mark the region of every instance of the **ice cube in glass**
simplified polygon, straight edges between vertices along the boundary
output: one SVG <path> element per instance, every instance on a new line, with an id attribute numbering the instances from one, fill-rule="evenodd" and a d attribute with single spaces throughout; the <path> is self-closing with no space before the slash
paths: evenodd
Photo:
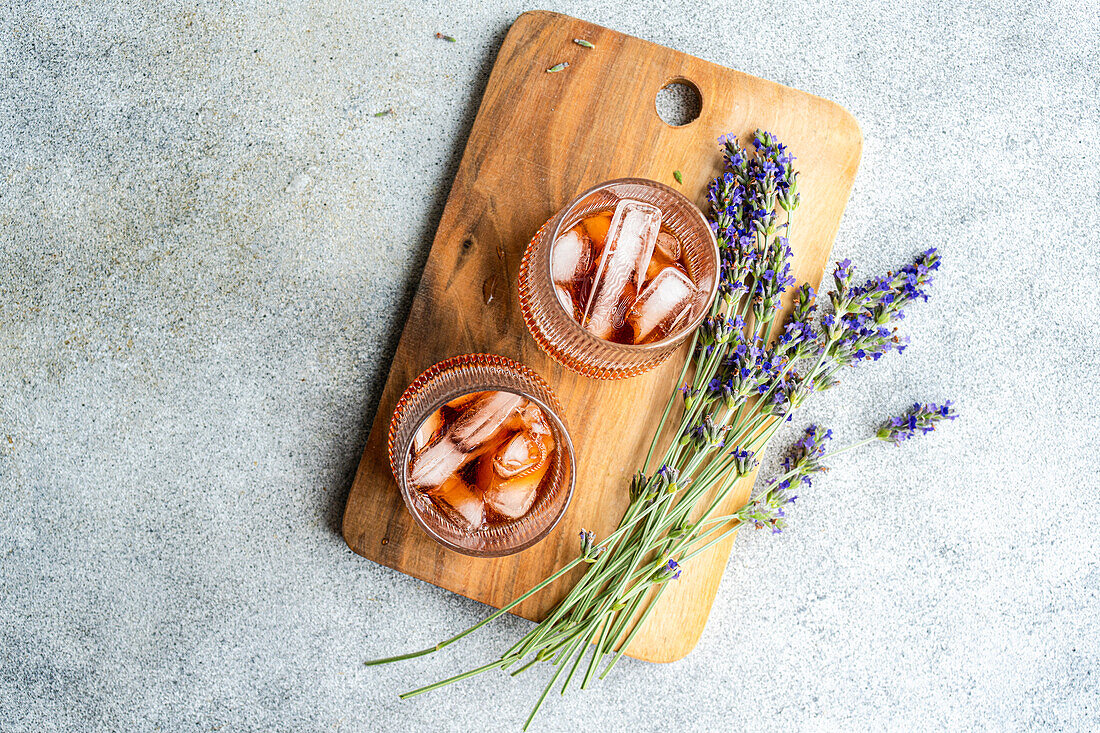
<path id="1" fill-rule="evenodd" d="M 659 208 L 646 202 L 624 199 L 616 205 L 582 317 L 582 325 L 599 338 L 608 338 L 621 325 L 626 308 L 621 304 L 625 300 L 633 300 L 640 288 L 660 230 L 661 212 Z"/>
<path id="2" fill-rule="evenodd" d="M 628 317 L 634 336 L 635 344 L 662 338 L 673 330 L 677 322 L 688 314 L 696 298 L 697 291 L 691 280 L 678 267 L 670 266 L 660 271 L 646 286 L 633 304 Z"/>

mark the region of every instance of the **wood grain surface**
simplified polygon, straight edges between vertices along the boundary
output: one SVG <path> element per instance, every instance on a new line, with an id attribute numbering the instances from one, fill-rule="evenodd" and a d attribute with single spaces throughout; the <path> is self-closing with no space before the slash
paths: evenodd
<path id="1" fill-rule="evenodd" d="M 628 479 L 639 466 L 686 354 L 682 352 L 646 375 L 617 382 L 596 381 L 572 374 L 542 353 L 522 323 L 516 287 L 519 262 L 526 245 L 539 226 L 580 191 L 603 180 L 627 176 L 647 177 L 672 185 L 703 207 L 706 185 L 722 166 L 716 138 L 732 131 L 746 141 L 756 127 L 773 131 L 797 158 L 802 198 L 793 237 L 795 278 L 819 284 L 859 162 L 862 136 L 853 117 L 835 103 L 560 14 L 534 11 L 517 18 L 499 51 L 400 341 L 346 507 L 342 532 L 350 548 L 364 557 L 498 608 L 577 556 L 581 527 L 605 536 L 615 528 L 628 502 Z M 443 549 L 417 527 L 401 500 L 385 456 L 386 431 L 398 396 L 421 371 L 444 358 L 467 352 L 491 352 L 514 358 L 542 374 L 559 395 L 576 449 L 578 473 L 573 501 L 561 523 L 543 542 L 517 555 L 495 559 L 474 559 Z M 733 543 L 732 538 L 694 559 L 670 589 L 627 653 L 637 658 L 662 662 L 680 659 L 694 647 L 703 630 Z M 702 96 L 701 116 L 680 128 L 667 125 L 655 114 L 655 94 L 669 82 L 687 80 Z M 565 594 L 572 582 L 566 578 L 516 608 L 526 618 L 539 619 Z M 748 481 L 731 503 L 742 504 L 750 488 Z M 545 71 L 561 61 L 570 65 L 558 74 Z M 577 37 L 596 46 L 589 50 L 573 43 Z"/>

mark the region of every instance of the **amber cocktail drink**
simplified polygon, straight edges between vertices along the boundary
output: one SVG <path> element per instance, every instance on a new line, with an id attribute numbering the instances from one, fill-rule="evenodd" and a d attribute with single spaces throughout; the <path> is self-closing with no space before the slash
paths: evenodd
<path id="1" fill-rule="evenodd" d="M 525 323 L 540 348 L 562 364 L 583 375 L 604 379 L 621 379 L 648 371 L 670 356 L 702 322 L 717 294 L 719 260 L 716 240 L 704 215 L 691 201 L 667 185 L 647 179 L 617 179 L 594 186 L 580 194 L 541 227 L 527 247 L 520 269 L 519 286 L 520 305 Z"/>
<path id="2" fill-rule="evenodd" d="M 575 468 L 572 442 L 560 417 L 561 406 L 545 381 L 530 369 L 502 356 L 474 354 L 451 358 L 428 369 L 413 382 L 399 400 L 389 431 L 389 460 L 401 494 L 414 518 L 429 535 L 449 548 L 472 555 L 491 556 L 510 554 L 536 543 L 551 530 L 563 514 L 572 494 Z"/>

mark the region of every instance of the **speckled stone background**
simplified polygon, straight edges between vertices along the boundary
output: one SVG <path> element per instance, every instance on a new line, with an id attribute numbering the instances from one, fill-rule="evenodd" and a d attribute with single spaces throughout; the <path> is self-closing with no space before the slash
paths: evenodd
<path id="1" fill-rule="evenodd" d="M 513 617 L 435 658 L 368 670 L 363 659 L 423 646 L 482 617 L 486 608 L 354 556 L 337 533 L 342 508 L 405 313 L 500 40 L 524 6 L 508 0 L 459 6 L 325 0 L 276 10 L 267 4 L 6 2 L 0 12 L 0 730 L 516 730 L 539 692 L 535 682 L 490 675 L 403 703 L 396 694 L 484 660 L 529 626 Z M 788 434 L 814 420 L 832 425 L 841 441 L 858 438 L 909 400 L 955 398 L 964 418 L 918 443 L 846 455 L 797 503 L 789 533 L 740 537 L 702 643 L 688 659 L 664 667 L 627 660 L 598 690 L 549 700 L 539 730 L 1100 729 L 1100 466 L 1098 460 L 1100 189 L 1100 19 L 1094 2 L 687 2 L 647 3 L 550 2 L 556 9 L 839 101 L 860 119 L 866 140 L 863 163 L 834 251 L 870 274 L 935 243 L 946 263 L 932 301 L 910 312 L 911 350 L 855 372 L 806 411 Z"/>

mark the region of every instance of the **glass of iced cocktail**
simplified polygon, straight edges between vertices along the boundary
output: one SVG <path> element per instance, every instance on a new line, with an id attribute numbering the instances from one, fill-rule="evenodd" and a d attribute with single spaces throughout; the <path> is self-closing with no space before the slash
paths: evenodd
<path id="1" fill-rule="evenodd" d="M 538 542 L 555 526 L 567 507 L 574 485 L 575 461 L 571 440 L 560 416 L 561 408 L 549 386 L 533 371 L 502 356 L 479 354 L 456 357 L 431 367 L 413 382 L 398 402 L 389 430 L 389 455 L 392 471 L 411 514 L 429 535 L 451 549 L 475 556 L 496 556 L 515 553 Z"/>
<path id="2" fill-rule="evenodd" d="M 519 284 L 521 308 L 528 328 L 543 350 L 565 366 L 588 376 L 611 379 L 633 376 L 653 368 L 675 351 L 704 319 L 716 295 L 719 261 L 716 239 L 703 213 L 683 195 L 664 184 L 644 179 L 619 179 L 602 183 L 580 194 L 545 224 L 529 244 L 521 266 Z"/>

